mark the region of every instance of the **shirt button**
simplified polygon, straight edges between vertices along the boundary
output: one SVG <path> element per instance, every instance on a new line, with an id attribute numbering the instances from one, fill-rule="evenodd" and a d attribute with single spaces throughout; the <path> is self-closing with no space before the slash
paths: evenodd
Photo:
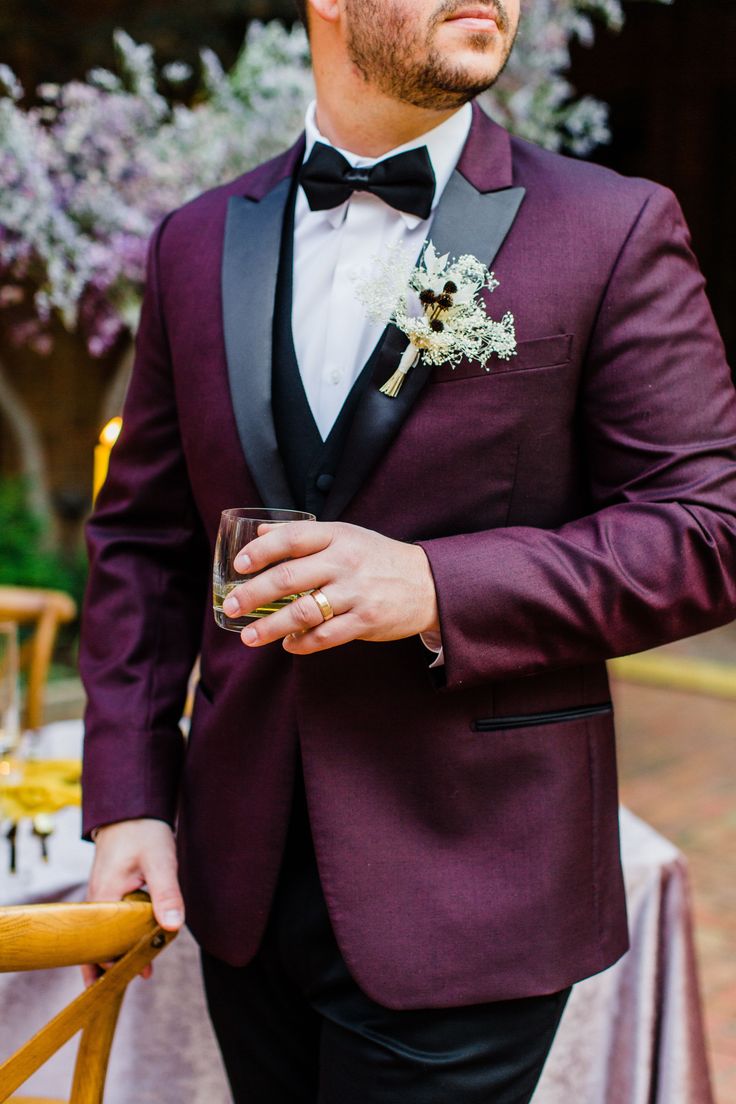
<path id="1" fill-rule="evenodd" d="M 342 372 L 338 369 L 333 369 L 329 375 L 329 379 L 332 384 L 335 385 L 339 384 L 342 378 Z"/>

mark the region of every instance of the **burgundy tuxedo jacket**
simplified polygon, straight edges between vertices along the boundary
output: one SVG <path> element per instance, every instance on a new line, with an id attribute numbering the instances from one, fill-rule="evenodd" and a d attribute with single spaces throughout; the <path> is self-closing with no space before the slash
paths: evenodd
<path id="1" fill-rule="evenodd" d="M 106 485 L 88 529 L 92 571 L 84 612 L 82 669 L 87 691 L 83 829 L 126 818 L 155 817 L 176 825 L 181 879 L 190 929 L 207 950 L 236 965 L 248 962 L 259 944 L 279 869 L 299 744 L 319 870 L 339 946 L 359 985 L 379 1003 L 396 1008 L 447 1006 L 551 992 L 611 965 L 628 947 L 619 851 L 613 718 L 604 660 L 724 624 L 736 616 L 736 405 L 731 379 L 678 204 L 666 189 L 547 152 L 510 136 L 475 107 L 471 134 L 435 217 L 430 236 L 441 252 L 472 253 L 492 267 L 500 284 L 488 302 L 494 318 L 510 309 L 516 320 L 519 353 L 508 361 L 414 369 L 396 400 L 377 391 L 396 366 L 406 340 L 389 326 L 371 385 L 361 399 L 322 518 L 357 524 L 424 547 L 436 582 L 446 665 L 438 681 L 418 637 L 391 643 L 358 642 L 309 657 L 289 657 L 278 644 L 251 651 L 213 622 L 210 585 L 212 553 L 221 510 L 235 506 L 289 506 L 291 497 L 276 441 L 270 402 L 272 321 L 282 223 L 303 142 L 257 170 L 197 198 L 162 221 L 152 240 L 135 369 Z M 178 730 L 188 675 L 201 651 L 201 673 L 188 741 Z"/>

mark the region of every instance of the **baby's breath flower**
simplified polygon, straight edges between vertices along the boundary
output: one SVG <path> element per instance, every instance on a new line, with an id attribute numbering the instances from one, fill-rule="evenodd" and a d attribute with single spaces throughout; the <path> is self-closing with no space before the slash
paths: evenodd
<path id="1" fill-rule="evenodd" d="M 479 361 L 488 371 L 487 363 L 493 354 L 506 360 L 516 353 L 514 316 L 508 311 L 500 321 L 494 321 L 487 313 L 481 292 L 493 292 L 499 282 L 482 262 L 468 253 L 450 262 L 449 254 L 439 255 L 431 241 L 427 241 L 417 264 L 412 268 L 405 250 L 400 246 L 390 249 L 386 258 L 375 258 L 376 274 L 356 286 L 356 293 L 373 322 L 393 322 L 410 340 L 396 372 L 380 390 L 393 398 L 397 395 L 407 373 L 421 355 L 431 365 L 449 363 L 453 368 L 464 358 Z"/>
<path id="2" fill-rule="evenodd" d="M 189 80 L 193 73 L 191 66 L 182 62 L 172 62 L 164 66 L 162 70 L 162 74 L 167 81 L 176 84 Z"/>

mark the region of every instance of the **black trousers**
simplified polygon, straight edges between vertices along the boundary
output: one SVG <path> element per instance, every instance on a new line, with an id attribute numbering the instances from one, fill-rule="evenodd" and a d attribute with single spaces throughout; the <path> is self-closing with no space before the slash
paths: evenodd
<path id="1" fill-rule="evenodd" d="M 234 967 L 202 951 L 202 966 L 208 1005 L 236 1104 L 526 1104 L 532 1097 L 570 992 L 454 1008 L 398 1011 L 385 1008 L 366 996 L 350 976 L 336 943 L 321 890 L 310 834 L 303 785 L 297 785 L 284 860 L 269 921 L 258 955 L 245 967 Z"/>

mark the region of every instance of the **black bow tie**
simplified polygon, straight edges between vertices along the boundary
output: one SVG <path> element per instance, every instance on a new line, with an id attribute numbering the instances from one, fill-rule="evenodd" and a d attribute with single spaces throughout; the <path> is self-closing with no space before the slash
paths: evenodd
<path id="1" fill-rule="evenodd" d="M 373 167 L 355 168 L 334 148 L 318 142 L 314 146 L 310 156 L 300 170 L 299 179 L 312 210 L 324 210 L 337 207 L 348 199 L 354 191 L 366 191 L 372 193 L 397 210 L 413 214 L 423 219 L 428 218 L 431 212 L 435 189 L 435 176 L 426 146 L 410 150 L 379 161 Z"/>

